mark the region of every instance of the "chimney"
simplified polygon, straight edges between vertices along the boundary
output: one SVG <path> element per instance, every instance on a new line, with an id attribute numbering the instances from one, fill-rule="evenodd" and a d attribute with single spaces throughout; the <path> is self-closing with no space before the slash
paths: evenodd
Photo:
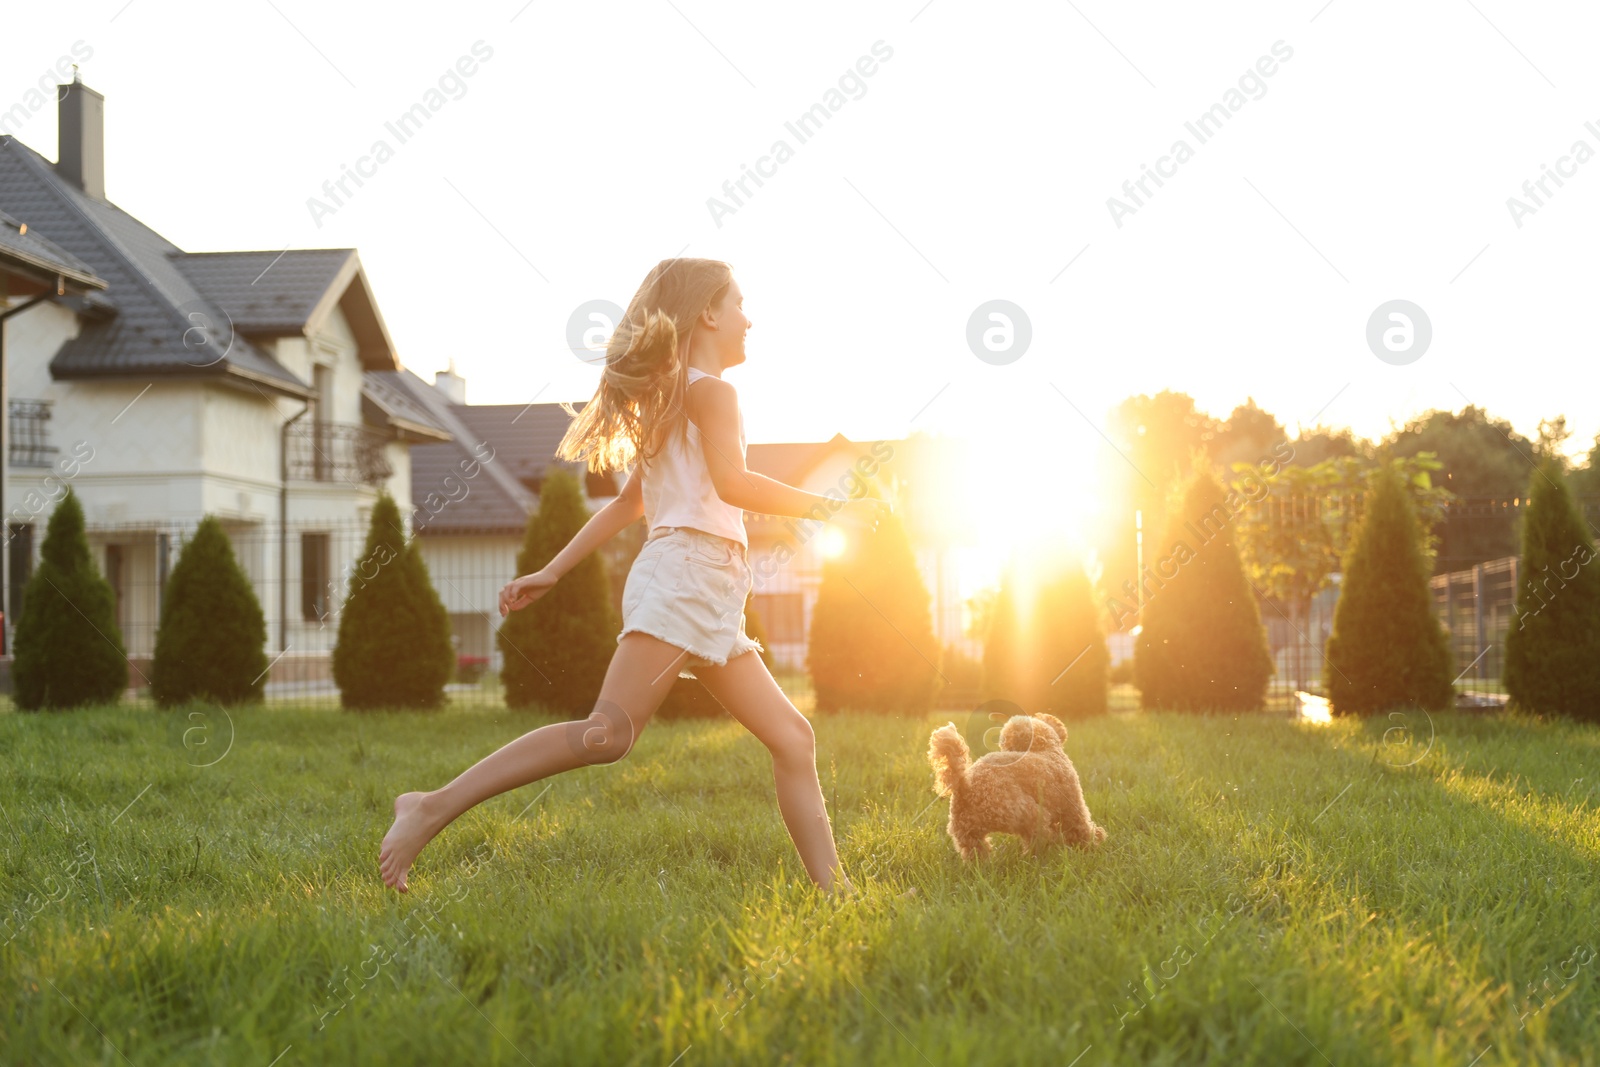
<path id="1" fill-rule="evenodd" d="M 57 174 L 81 188 L 88 195 L 101 199 L 105 197 L 104 170 L 104 96 L 81 83 L 75 72 L 73 83 L 58 86 L 58 149 Z"/>
<path id="2" fill-rule="evenodd" d="M 465 386 L 465 380 L 457 374 L 452 358 L 447 370 L 435 372 L 435 386 L 445 397 L 451 403 L 457 405 L 466 405 Z"/>

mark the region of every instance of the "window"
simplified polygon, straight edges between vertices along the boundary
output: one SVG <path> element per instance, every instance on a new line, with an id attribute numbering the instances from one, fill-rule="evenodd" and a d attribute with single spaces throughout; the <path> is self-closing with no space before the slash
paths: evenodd
<path id="1" fill-rule="evenodd" d="M 302 533 L 301 540 L 301 604 L 302 616 L 305 621 L 314 622 L 324 620 L 330 609 L 329 600 L 330 554 L 328 532 Z"/>
<path id="2" fill-rule="evenodd" d="M 49 467 L 54 463 L 58 449 L 49 443 L 48 422 L 51 417 L 51 401 L 39 399 L 9 398 L 8 403 L 9 425 L 9 461 L 12 466 Z"/>

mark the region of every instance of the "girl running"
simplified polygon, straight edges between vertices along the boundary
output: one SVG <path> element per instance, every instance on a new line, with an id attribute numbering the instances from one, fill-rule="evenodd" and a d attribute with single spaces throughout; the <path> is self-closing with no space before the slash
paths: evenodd
<path id="1" fill-rule="evenodd" d="M 838 860 L 817 772 L 813 728 L 777 685 L 744 629 L 743 605 L 753 585 L 743 511 L 794 517 L 833 514 L 870 530 L 890 505 L 874 498 L 834 501 L 747 470 L 744 432 L 736 392 L 721 374 L 746 360 L 745 335 L 750 326 L 729 264 L 709 259 L 678 258 L 661 261 L 640 286 L 606 348 L 606 365 L 594 396 L 576 416 L 555 453 L 595 471 L 619 470 L 638 458 L 619 496 L 599 510 L 545 567 L 507 583 L 498 597 L 501 617 L 535 602 L 584 557 L 643 515 L 648 536 L 627 576 L 622 599 L 623 626 L 593 711 L 587 719 L 543 726 L 503 746 L 436 791 L 403 793 L 394 801 L 395 819 L 380 847 L 380 867 L 385 883 L 405 893 L 409 868 L 422 848 L 456 817 L 490 797 L 579 766 L 616 762 L 627 754 L 678 677 L 695 678 L 771 751 L 780 813 L 808 874 L 829 895 L 854 892 Z"/>

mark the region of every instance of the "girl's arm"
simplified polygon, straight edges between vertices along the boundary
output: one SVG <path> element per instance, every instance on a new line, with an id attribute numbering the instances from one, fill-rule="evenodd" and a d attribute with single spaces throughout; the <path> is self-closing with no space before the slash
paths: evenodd
<path id="1" fill-rule="evenodd" d="M 542 570 L 558 579 L 569 571 L 596 549 L 644 514 L 640 465 L 636 464 L 619 495 L 593 514 L 580 530 Z"/>
<path id="2" fill-rule="evenodd" d="M 736 390 L 728 382 L 709 376 L 698 379 L 687 391 L 687 415 L 699 430 L 709 474 L 718 496 L 727 503 L 750 512 L 791 517 L 829 518 L 842 509 L 859 512 L 863 520 L 870 523 L 877 515 L 890 509 L 887 503 L 869 497 L 846 501 L 811 493 L 747 469 L 739 443 L 739 416 Z"/>
<path id="3" fill-rule="evenodd" d="M 502 589 L 499 599 L 500 612 L 503 617 L 509 612 L 531 604 L 546 592 L 564 575 L 596 549 L 644 514 L 640 463 L 635 465 L 619 495 L 593 514 L 576 535 L 540 570 L 532 574 L 515 578 Z"/>

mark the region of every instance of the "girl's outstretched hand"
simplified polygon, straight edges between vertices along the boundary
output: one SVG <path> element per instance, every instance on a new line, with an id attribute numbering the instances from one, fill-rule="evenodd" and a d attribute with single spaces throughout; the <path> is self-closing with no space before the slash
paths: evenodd
<path id="1" fill-rule="evenodd" d="M 557 578 L 541 570 L 528 575 L 517 577 L 503 587 L 499 595 L 499 608 L 501 616 L 505 617 L 509 612 L 522 608 L 536 601 L 556 584 Z"/>

